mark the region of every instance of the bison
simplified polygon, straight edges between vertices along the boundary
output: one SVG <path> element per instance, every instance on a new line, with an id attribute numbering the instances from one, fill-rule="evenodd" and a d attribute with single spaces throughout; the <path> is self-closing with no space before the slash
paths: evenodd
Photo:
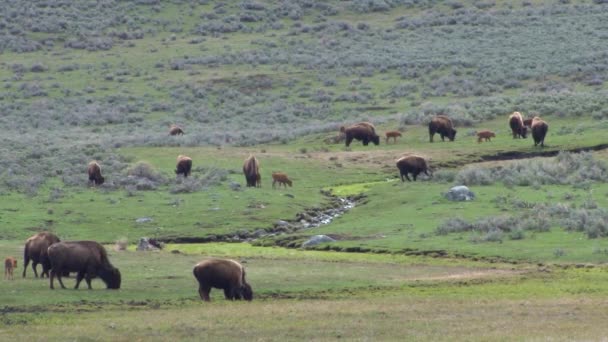
<path id="1" fill-rule="evenodd" d="M 531 123 L 532 125 L 533 118 L 526 118 L 528 119 L 523 119 L 523 123 L 525 127 L 531 128 Z"/>
<path id="2" fill-rule="evenodd" d="M 439 133 L 442 141 L 445 141 L 443 137 L 448 137 L 449 141 L 454 141 L 457 131 L 454 129 L 453 124 L 450 118 L 444 115 L 438 115 L 432 119 L 428 126 L 429 132 L 430 141 L 432 144 L 435 133 Z"/>
<path id="3" fill-rule="evenodd" d="M 31 259 L 32 263 L 32 269 L 36 278 L 38 275 L 36 268 L 39 263 L 42 264 L 42 270 L 41 277 L 47 276 L 48 278 L 51 264 L 48 258 L 47 248 L 53 244 L 61 241 L 55 234 L 48 232 L 40 232 L 27 239 L 24 248 L 24 254 L 23 271 L 22 276 L 26 277 L 26 270 Z"/>
<path id="4" fill-rule="evenodd" d="M 183 129 L 179 126 L 172 124 L 170 127 L 169 131 L 169 135 L 173 136 L 178 135 L 183 135 L 184 133 Z"/>
<path id="5" fill-rule="evenodd" d="M 251 155 L 244 161 L 243 172 L 245 176 L 248 187 L 261 187 L 261 177 L 259 171 L 259 163 L 255 156 Z"/>
<path id="6" fill-rule="evenodd" d="M 17 261 L 15 258 L 11 257 L 7 257 L 5 260 L 5 279 L 13 280 L 14 279 L 13 274 L 14 269 L 17 267 Z"/>
<path id="7" fill-rule="evenodd" d="M 390 138 L 393 138 L 394 143 L 396 143 L 396 141 L 397 137 L 401 137 L 402 136 L 401 132 L 397 131 L 388 131 L 386 132 L 385 133 L 386 140 L 386 144 L 388 144 Z"/>
<path id="8" fill-rule="evenodd" d="M 118 269 L 113 266 L 109 261 L 105 248 L 100 244 L 94 241 L 71 241 L 67 242 L 61 242 L 51 245 L 48 249 L 48 255 L 51 263 L 50 282 L 50 288 L 54 289 L 53 281 L 56 276 L 62 288 L 65 288 L 61 277 L 64 272 L 77 272 L 75 289 L 78 289 L 79 285 L 83 278 L 86 280 L 88 289 L 91 289 L 91 279 L 98 277 L 105 283 L 108 289 L 119 289 L 121 284 L 121 275 Z"/>
<path id="9" fill-rule="evenodd" d="M 494 132 L 488 130 L 484 130 L 477 132 L 478 142 L 479 143 L 483 142 L 482 141 L 482 139 L 485 139 L 486 142 L 491 141 L 491 138 L 496 136 Z"/>
<path id="10" fill-rule="evenodd" d="M 509 125 L 512 131 L 512 134 L 514 139 L 519 138 L 527 138 L 527 129 L 524 123 L 521 113 L 517 112 L 513 112 L 509 117 Z"/>
<path id="11" fill-rule="evenodd" d="M 239 300 L 244 299 L 250 302 L 253 298 L 253 292 L 251 286 L 246 282 L 245 275 L 245 270 L 241 264 L 233 260 L 227 259 L 210 259 L 199 262 L 193 269 L 193 273 L 199 284 L 198 292 L 203 301 L 210 301 L 209 295 L 211 288 L 223 289 L 225 298 L 229 300 Z"/>
<path id="12" fill-rule="evenodd" d="M 397 160 L 396 165 L 400 172 L 400 177 L 403 183 L 407 178 L 408 182 L 412 180 L 408 177 L 408 173 L 411 173 L 415 182 L 418 175 L 423 172 L 428 176 L 430 170 L 425 159 L 419 156 L 412 155 L 403 157 Z"/>
<path id="13" fill-rule="evenodd" d="M 348 147 L 351 143 L 353 139 L 357 140 L 362 141 L 363 145 L 367 146 L 371 140 L 375 145 L 379 145 L 380 138 L 375 132 L 375 128 L 372 123 L 365 122 L 361 122 L 347 127 L 342 126 L 339 131 L 344 134 L 345 138 L 345 145 Z"/>
<path id="14" fill-rule="evenodd" d="M 287 174 L 279 172 L 273 172 L 272 175 L 273 182 L 272 183 L 272 187 L 275 188 L 275 184 L 279 182 L 279 188 L 282 184 L 286 189 L 287 185 L 292 188 L 292 182 L 293 181 L 288 178 Z"/>
<path id="15" fill-rule="evenodd" d="M 99 185 L 103 184 L 105 180 L 103 176 L 101 174 L 101 169 L 99 164 L 95 161 L 91 161 L 88 165 L 88 175 L 89 183 L 94 183 L 95 185 Z"/>
<path id="16" fill-rule="evenodd" d="M 539 143 L 541 147 L 544 147 L 544 140 L 546 135 L 548 131 L 548 125 L 545 121 L 538 117 L 534 117 L 531 125 L 532 135 L 534 142 L 534 146 L 537 146 Z"/>
<path id="17" fill-rule="evenodd" d="M 189 174 L 190 176 L 192 165 L 192 160 L 190 157 L 183 155 L 179 155 L 177 158 L 177 163 L 175 173 L 178 175 L 182 174 L 184 177 L 188 177 Z"/>

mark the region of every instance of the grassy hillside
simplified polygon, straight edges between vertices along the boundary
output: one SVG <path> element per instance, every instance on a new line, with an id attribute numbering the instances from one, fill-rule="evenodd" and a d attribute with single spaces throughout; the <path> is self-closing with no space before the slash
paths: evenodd
<path id="1" fill-rule="evenodd" d="M 51 230 L 65 240 L 89 239 L 107 243 L 112 262 L 124 272 L 121 291 L 100 291 L 104 284 L 95 280 L 92 291 L 49 290 L 46 281 L 18 276 L 15 281 L 0 281 L 0 331 L 20 340 L 103 339 L 199 340 L 202 333 L 210 338 L 275 340 L 401 340 L 405 336 L 415 340 L 589 339 L 606 336 L 605 315 L 596 309 L 606 295 L 604 265 L 608 260 L 608 171 L 605 133 L 608 123 L 605 1 L 354 0 L 350 1 L 169 1 L 145 0 L 96 2 L 48 0 L 6 2 L 0 12 L 0 255 L 21 256 L 24 239 L 41 230 Z M 206 256 L 230 257 L 244 262 L 257 297 L 253 303 L 227 303 L 215 289 L 212 304 L 200 304 L 191 267 Z M 532 139 L 513 139 L 506 118 L 515 110 L 527 117 L 540 116 L 550 124 L 545 147 L 534 146 Z M 364 120 L 374 123 L 382 141 L 379 146 L 330 142 L 341 126 Z M 394 160 L 409 153 L 425 156 L 434 172 L 414 182 L 400 182 Z M 458 131 L 455 142 L 429 142 L 427 123 L 438 113 L 451 116 Z M 252 153 L 261 161 L 262 188 L 246 188 L 241 164 Z M 356 202 L 353 208 L 317 228 L 306 226 L 319 211 L 339 206 L 345 196 Z M 454 185 L 467 185 L 477 195 L 473 202 L 450 202 L 442 195 Z M 143 235 L 168 242 L 165 251 L 152 253 L 134 252 L 134 245 Z M 107 181 L 100 187 L 89 187 L 85 167 L 90 160 L 97 160 Z M 192 177 L 175 177 L 176 157 L 182 153 L 193 158 Z M 271 188 L 272 171 L 285 171 L 293 180 L 293 188 Z M 301 251 L 302 243 L 315 234 L 325 234 L 337 240 Z M 478 143 L 475 133 L 486 128 L 497 133 L 491 142 Z M 400 130 L 403 136 L 395 143 L 382 139 L 386 130 Z M 116 239 L 131 243 L 129 251 L 113 251 Z M 183 126 L 185 136 L 169 136 L 170 124 Z"/>

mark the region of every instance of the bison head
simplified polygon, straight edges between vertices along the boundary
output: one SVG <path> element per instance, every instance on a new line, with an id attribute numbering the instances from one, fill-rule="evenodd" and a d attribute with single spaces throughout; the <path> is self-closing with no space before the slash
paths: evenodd
<path id="1" fill-rule="evenodd" d="M 379 145 L 380 136 L 379 138 L 379 136 L 374 134 L 373 136 L 372 134 L 371 140 L 375 145 Z"/>
<path id="2" fill-rule="evenodd" d="M 253 298 L 253 293 L 252 289 L 250 285 L 246 283 L 244 283 L 240 290 L 243 298 L 244 299 L 248 301 L 251 301 Z"/>
<path id="3" fill-rule="evenodd" d="M 447 136 L 450 141 L 454 141 L 457 131 L 455 129 L 451 128 L 452 129 L 449 129 Z"/>
<path id="4" fill-rule="evenodd" d="M 527 138 L 527 128 L 526 126 L 522 126 L 520 129 L 520 134 L 522 138 Z"/>
<path id="5" fill-rule="evenodd" d="M 99 277 L 103 280 L 106 285 L 108 289 L 119 289 L 121 285 L 121 274 L 119 270 L 117 268 L 111 267 L 111 268 L 99 271 Z"/>

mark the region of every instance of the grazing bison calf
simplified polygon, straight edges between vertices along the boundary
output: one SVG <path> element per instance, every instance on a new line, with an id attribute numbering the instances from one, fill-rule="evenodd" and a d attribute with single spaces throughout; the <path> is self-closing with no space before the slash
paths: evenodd
<path id="1" fill-rule="evenodd" d="M 14 270 L 17 266 L 17 261 L 15 258 L 11 257 L 7 257 L 5 260 L 5 279 L 13 280 L 14 279 L 13 272 Z"/>
<path id="2" fill-rule="evenodd" d="M 486 142 L 491 141 L 491 138 L 496 136 L 494 132 L 486 130 L 484 130 L 477 132 L 478 142 L 479 143 L 483 142 L 482 141 L 482 139 L 485 139 Z"/>
<path id="3" fill-rule="evenodd" d="M 423 172 L 428 176 L 430 170 L 425 159 L 419 156 L 405 156 L 396 161 L 396 165 L 400 172 L 400 177 L 403 183 L 406 180 L 411 181 L 409 177 L 408 178 L 408 173 L 411 173 L 415 182 L 418 175 Z"/>
<path id="4" fill-rule="evenodd" d="M 101 169 L 99 164 L 95 161 L 91 161 L 88 165 L 88 175 L 89 183 L 94 183 L 95 185 L 99 185 L 103 184 L 105 180 L 103 176 L 101 174 Z"/>
<path id="5" fill-rule="evenodd" d="M 183 155 L 179 155 L 177 158 L 177 163 L 175 173 L 178 175 L 182 174 L 184 177 L 188 177 L 189 174 L 190 176 L 192 165 L 192 160 L 190 157 Z"/>
<path id="6" fill-rule="evenodd" d="M 364 146 L 368 145 L 371 140 L 375 145 L 379 145 L 380 138 L 375 132 L 375 128 L 372 123 L 366 122 L 362 122 L 346 127 L 342 126 L 339 131 L 344 134 L 345 138 L 345 145 L 348 147 L 351 143 L 353 139 L 358 140 L 362 142 Z"/>
<path id="7" fill-rule="evenodd" d="M 36 268 L 39 263 L 42 264 L 42 270 L 41 277 L 49 276 L 49 271 L 51 268 L 51 264 L 48 258 L 48 247 L 55 243 L 60 242 L 60 239 L 52 233 L 48 232 L 40 232 L 27 239 L 24 248 L 23 277 L 26 277 L 26 270 L 31 259 L 32 263 L 32 269 L 36 278 L 38 275 Z"/>
<path id="8" fill-rule="evenodd" d="M 517 112 L 513 112 L 509 117 L 509 125 L 512 131 L 513 136 L 514 140 L 516 138 L 527 138 L 527 129 L 524 123 L 521 113 Z"/>
<path id="9" fill-rule="evenodd" d="M 548 125 L 545 121 L 538 117 L 535 117 L 532 122 L 532 134 L 534 142 L 534 146 L 537 146 L 539 143 L 543 148 L 544 146 L 544 140 L 546 135 L 548 131 Z"/>
<path id="10" fill-rule="evenodd" d="M 176 125 L 172 124 L 170 127 L 169 131 L 169 135 L 173 136 L 178 135 L 183 135 L 184 133 L 183 129 L 180 127 Z"/>
<path id="11" fill-rule="evenodd" d="M 275 188 L 275 184 L 279 182 L 279 188 L 282 184 L 286 189 L 287 185 L 292 188 L 292 182 L 285 173 L 277 172 L 273 172 L 272 175 L 273 182 L 271 187 Z"/>
<path id="12" fill-rule="evenodd" d="M 211 288 L 224 289 L 225 298 L 231 300 L 237 300 L 244 299 L 250 301 L 253 299 L 253 292 L 251 286 L 245 281 L 245 271 L 242 265 L 233 260 L 227 259 L 210 259 L 199 262 L 193 269 L 193 273 L 199 284 L 199 294 L 202 300 L 206 301 L 210 301 L 209 295 Z"/>
<path id="13" fill-rule="evenodd" d="M 79 285 L 83 278 L 86 280 L 88 289 L 91 289 L 91 280 L 98 276 L 106 285 L 108 289 L 119 289 L 121 284 L 121 275 L 118 269 L 113 266 L 109 261 L 105 248 L 100 244 L 94 241 L 71 241 L 67 242 L 61 242 L 51 245 L 48 249 L 48 255 L 51 263 L 50 282 L 50 288 L 54 289 L 53 281 L 56 276 L 62 288 L 66 288 L 63 283 L 61 277 L 64 272 L 76 272 L 77 274 L 75 289 L 78 289 Z"/>
<path id="14" fill-rule="evenodd" d="M 251 155 L 244 161 L 243 172 L 245 176 L 248 187 L 261 187 L 261 178 L 259 170 L 259 163 L 255 156 Z"/>
<path id="15" fill-rule="evenodd" d="M 397 136 L 398 137 L 402 137 L 402 136 L 401 132 L 397 131 L 387 131 L 386 133 L 385 131 L 386 143 L 388 144 L 390 138 L 393 138 L 394 143 L 396 143 Z"/>
<path id="16" fill-rule="evenodd" d="M 445 141 L 443 137 L 448 137 L 449 141 L 454 141 L 457 131 L 454 129 L 453 124 L 450 118 L 444 115 L 438 115 L 432 119 L 428 126 L 429 130 L 429 134 L 430 142 L 433 142 L 433 140 L 435 133 L 439 133 L 442 141 Z"/>

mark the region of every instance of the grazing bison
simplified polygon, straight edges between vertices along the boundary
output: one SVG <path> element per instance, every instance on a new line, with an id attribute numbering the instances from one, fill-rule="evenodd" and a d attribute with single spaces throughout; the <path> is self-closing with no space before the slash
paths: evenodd
<path id="1" fill-rule="evenodd" d="M 426 160 L 422 157 L 413 155 L 414 156 L 406 156 L 401 158 L 397 160 L 396 165 L 400 172 L 400 177 L 403 183 L 406 180 L 411 181 L 409 177 L 408 178 L 408 173 L 411 173 L 415 182 L 418 175 L 423 172 L 428 176 L 430 169 L 427 164 Z"/>
<path id="2" fill-rule="evenodd" d="M 521 113 L 517 112 L 513 112 L 509 117 L 509 125 L 512 131 L 513 136 L 514 140 L 516 138 L 527 138 L 527 129 L 525 125 L 524 124 L 523 119 Z"/>
<path id="3" fill-rule="evenodd" d="M 176 125 L 172 124 L 170 127 L 169 131 L 169 135 L 173 136 L 178 135 L 183 135 L 184 133 L 183 129 L 180 127 Z"/>
<path id="4" fill-rule="evenodd" d="M 375 128 L 372 123 L 365 122 L 361 122 L 347 127 L 342 126 L 339 131 L 344 134 L 345 138 L 345 145 L 348 147 L 354 138 L 356 140 L 362 141 L 363 145 L 367 146 L 371 140 L 375 145 L 379 145 L 379 141 L 380 137 L 375 133 Z"/>
<path id="5" fill-rule="evenodd" d="M 438 115 L 432 119 L 428 126 L 429 132 L 430 142 L 433 142 L 433 138 L 435 133 L 439 133 L 442 141 L 445 141 L 443 137 L 448 137 L 449 141 L 454 141 L 457 131 L 453 128 L 453 124 L 450 118 L 444 115 Z"/>
<path id="6" fill-rule="evenodd" d="M 11 257 L 7 257 L 5 260 L 5 279 L 13 280 L 14 279 L 13 272 L 14 270 L 17 266 L 17 261 L 15 258 Z"/>
<path id="7" fill-rule="evenodd" d="M 535 117 L 532 122 L 531 128 L 532 130 L 532 135 L 534 142 L 534 146 L 537 146 L 539 143 L 543 148 L 544 146 L 544 140 L 546 135 L 548 131 L 548 125 L 545 121 L 538 117 Z"/>
<path id="8" fill-rule="evenodd" d="M 51 245 L 48 249 L 48 255 L 51 263 L 50 282 L 50 288 L 54 289 L 53 281 L 56 276 L 62 288 L 66 288 L 65 287 L 60 276 L 65 272 L 77 272 L 75 289 L 78 289 L 79 285 L 83 278 L 86 280 L 88 289 L 91 289 L 91 279 L 98 277 L 105 283 L 108 289 L 119 289 L 121 284 L 121 275 L 118 269 L 109 262 L 106 250 L 102 245 L 94 241 L 71 241 L 67 242 L 61 242 Z"/>
<path id="9" fill-rule="evenodd" d="M 101 169 L 99 164 L 95 161 L 91 161 L 88 165 L 88 175 L 89 183 L 95 182 L 94 183 L 95 185 L 99 185 L 103 184 L 105 180 L 103 176 L 101 174 Z"/>
<path id="10" fill-rule="evenodd" d="M 396 143 L 396 141 L 397 137 L 401 137 L 402 136 L 401 132 L 397 131 L 387 131 L 385 134 L 386 140 L 386 144 L 388 144 L 390 138 L 393 138 L 394 143 Z"/>
<path id="11" fill-rule="evenodd" d="M 250 302 L 253 298 L 253 292 L 251 286 L 246 282 L 245 275 L 245 271 L 242 265 L 234 260 L 226 259 L 209 259 L 200 262 L 193 268 L 193 273 L 199 284 L 199 294 L 202 300 L 206 301 L 210 301 L 209 295 L 211 288 L 224 289 L 225 298 L 231 300 L 237 300 L 244 299 Z"/>
<path id="12" fill-rule="evenodd" d="M 259 171 L 259 163 L 255 156 L 251 155 L 244 161 L 243 172 L 245 176 L 248 187 L 261 187 L 261 177 Z"/>
<path id="13" fill-rule="evenodd" d="M 479 143 L 483 142 L 482 141 L 482 139 L 485 139 L 486 142 L 491 141 L 491 138 L 496 136 L 494 132 L 488 130 L 484 130 L 477 132 L 478 142 Z"/>
<path id="14" fill-rule="evenodd" d="M 188 177 L 189 174 L 190 176 L 192 165 L 192 160 L 190 157 L 183 155 L 179 155 L 177 158 L 177 163 L 175 173 L 178 175 L 182 174 L 184 177 Z"/>
<path id="15" fill-rule="evenodd" d="M 273 172 L 272 175 L 273 182 L 272 183 L 272 187 L 275 188 L 275 184 L 279 182 L 279 188 L 282 184 L 286 189 L 287 185 L 292 188 L 292 181 L 288 178 L 287 174 L 279 172 Z"/>
<path id="16" fill-rule="evenodd" d="M 42 264 L 42 270 L 41 277 L 47 276 L 48 278 L 51 264 L 48 258 L 47 248 L 53 244 L 60 242 L 60 239 L 52 233 L 48 232 L 40 232 L 27 239 L 24 248 L 24 254 L 23 271 L 22 276 L 26 277 L 26 270 L 31 259 L 32 263 L 32 269 L 36 278 L 38 275 L 36 268 L 39 263 Z"/>

